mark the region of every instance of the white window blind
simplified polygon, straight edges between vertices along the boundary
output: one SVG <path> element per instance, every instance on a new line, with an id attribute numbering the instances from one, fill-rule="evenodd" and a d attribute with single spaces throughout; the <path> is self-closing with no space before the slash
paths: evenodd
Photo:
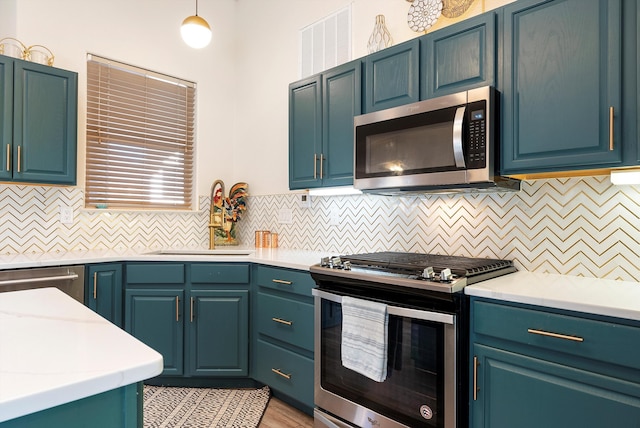
<path id="1" fill-rule="evenodd" d="M 193 197 L 193 175 L 195 84 L 190 82 L 135 67 L 89 54 L 87 61 L 87 137 L 85 205 L 90 208 L 104 203 L 109 208 L 157 209 L 191 209 Z"/>

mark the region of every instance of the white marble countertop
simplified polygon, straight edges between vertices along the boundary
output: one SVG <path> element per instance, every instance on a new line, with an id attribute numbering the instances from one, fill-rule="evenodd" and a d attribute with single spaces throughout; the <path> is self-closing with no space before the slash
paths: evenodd
<path id="1" fill-rule="evenodd" d="M 621 281 L 554 274 L 527 272 L 518 272 L 467 286 L 464 291 L 468 295 L 496 299 L 505 301 L 542 306 L 640 321 L 640 284 L 635 282 Z"/>
<path id="2" fill-rule="evenodd" d="M 246 250 L 250 255 L 205 255 L 183 254 L 152 254 L 159 249 L 96 250 L 6 255 L 0 255 L 0 270 L 65 265 L 114 262 L 125 261 L 160 261 L 207 262 L 251 262 L 265 264 L 294 269 L 308 270 L 311 265 L 320 262 L 321 257 L 328 256 L 326 252 L 273 248 L 233 247 L 233 250 Z M 192 250 L 194 249 L 177 249 L 177 251 Z"/>
<path id="3" fill-rule="evenodd" d="M 144 380 L 160 374 L 163 368 L 163 356 L 54 287 L 32 290 L 0 293 L 0 422 L 12 419 Z"/>

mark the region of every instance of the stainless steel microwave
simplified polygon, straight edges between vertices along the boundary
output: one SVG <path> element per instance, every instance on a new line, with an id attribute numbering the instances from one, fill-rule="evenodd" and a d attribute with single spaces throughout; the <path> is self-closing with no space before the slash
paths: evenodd
<path id="1" fill-rule="evenodd" d="M 479 88 L 354 117 L 354 187 L 363 191 L 390 194 L 411 191 L 415 192 L 446 191 L 502 191 L 520 190 L 520 181 L 496 175 L 499 137 L 499 93 L 492 87 L 487 86 Z"/>

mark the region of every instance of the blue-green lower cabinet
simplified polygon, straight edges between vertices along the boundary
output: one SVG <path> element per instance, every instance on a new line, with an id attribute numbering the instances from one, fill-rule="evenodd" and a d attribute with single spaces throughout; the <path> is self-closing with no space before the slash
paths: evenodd
<path id="1" fill-rule="evenodd" d="M 249 294 L 248 290 L 192 290 L 190 297 L 190 311 L 188 327 L 189 333 L 189 374 L 193 376 L 225 376 L 240 377 L 248 375 L 248 352 L 249 330 L 248 326 Z"/>
<path id="2" fill-rule="evenodd" d="M 87 306 L 106 319 L 119 326 L 122 327 L 122 308 L 123 304 L 122 265 L 118 263 L 88 265 L 86 269 L 87 274 L 86 277 L 85 302 Z"/>
<path id="3" fill-rule="evenodd" d="M 127 289 L 125 293 L 126 304 L 125 323 L 125 330 L 144 343 L 163 355 L 164 369 L 161 375 L 184 375 L 184 289 Z"/>
<path id="4" fill-rule="evenodd" d="M 129 263 L 126 267 L 125 282 L 125 330 L 163 355 L 164 369 L 161 376 L 191 377 L 247 377 L 249 372 L 249 265 L 245 263 Z"/>
<path id="5" fill-rule="evenodd" d="M 311 413 L 313 408 L 314 372 L 314 308 L 310 290 L 316 285 L 308 272 L 269 266 L 255 265 L 253 269 L 252 306 L 253 343 L 252 354 L 252 377 L 257 380 L 270 386 L 276 395 L 302 410 Z"/>
<path id="6" fill-rule="evenodd" d="M 470 373 L 472 379 L 470 383 L 471 423 L 472 428 L 564 428 L 569 427 L 592 428 L 606 427 L 627 428 L 640 426 L 640 377 L 637 358 L 640 339 L 640 327 L 616 319 L 590 318 L 586 315 L 548 310 L 544 308 L 518 305 L 514 306 L 494 301 L 472 300 L 472 334 Z"/>
<path id="7" fill-rule="evenodd" d="M 143 417 L 142 404 L 143 400 L 142 383 L 137 383 L 116 389 L 58 406 L 1 423 L 0 428 L 135 428 L 143 428 Z"/>

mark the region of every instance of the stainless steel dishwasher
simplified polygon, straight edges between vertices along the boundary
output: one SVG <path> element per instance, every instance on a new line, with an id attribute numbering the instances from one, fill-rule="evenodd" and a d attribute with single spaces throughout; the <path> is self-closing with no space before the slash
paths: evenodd
<path id="1" fill-rule="evenodd" d="M 84 304 L 84 265 L 75 265 L 73 266 L 64 266 L 40 268 L 31 268 L 0 271 L 0 292 L 5 292 L 50 287 L 55 287 L 69 295 L 78 301 Z"/>

